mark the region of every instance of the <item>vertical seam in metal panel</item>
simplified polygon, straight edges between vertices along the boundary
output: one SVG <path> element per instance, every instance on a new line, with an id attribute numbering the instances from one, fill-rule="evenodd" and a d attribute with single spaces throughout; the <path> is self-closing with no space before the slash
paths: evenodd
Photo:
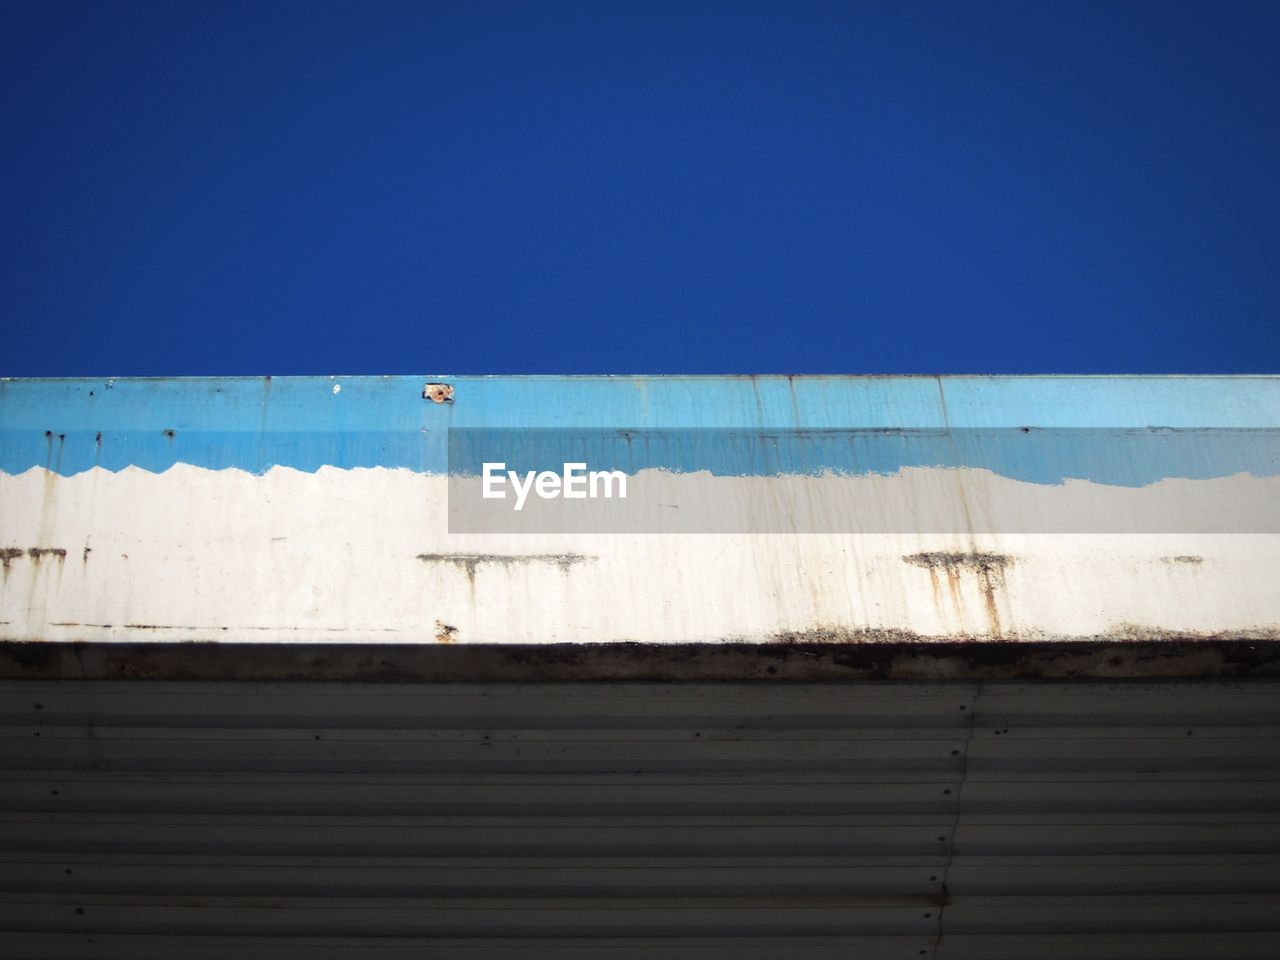
<path id="1" fill-rule="evenodd" d="M 953 808 L 953 817 L 948 839 L 945 862 L 941 870 L 942 887 L 934 937 L 930 954 L 930 960 L 935 960 L 941 943 L 946 908 L 949 902 L 949 874 L 954 857 L 957 832 L 960 820 L 964 786 L 967 779 L 968 754 L 974 733 L 979 702 L 983 691 L 983 683 L 979 681 L 969 704 L 967 729 L 965 739 L 961 748 L 961 761 Z"/>
<path id="2" fill-rule="evenodd" d="M 970 549 L 975 553 L 980 552 L 977 542 L 973 520 L 969 507 L 964 484 L 958 480 L 960 474 L 956 473 L 956 490 L 964 516 L 965 531 L 967 535 Z M 955 436 L 952 431 L 942 375 L 936 375 L 935 379 L 937 384 L 940 407 L 947 441 L 952 445 L 952 452 L 957 455 L 957 463 L 959 451 L 955 448 Z M 1000 634 L 998 628 L 995 633 Z"/>

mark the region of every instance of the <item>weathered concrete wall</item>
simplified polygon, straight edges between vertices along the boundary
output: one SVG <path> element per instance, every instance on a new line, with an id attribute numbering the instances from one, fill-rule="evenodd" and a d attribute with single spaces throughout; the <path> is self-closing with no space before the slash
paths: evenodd
<path id="1" fill-rule="evenodd" d="M 1280 637 L 1280 461 L 1280 378 L 476 378 L 421 377 L 266 380 L 0 381 L 0 638 L 22 640 L 506 643 L 595 642 L 845 642 L 885 640 Z M 661 453 L 636 460 L 630 479 L 662 487 L 653 500 L 768 517 L 777 533 L 726 521 L 707 533 L 609 531 L 607 514 L 587 532 L 450 533 L 447 433 L 457 429 L 647 431 L 669 438 Z M 741 430 L 800 437 L 781 464 L 745 474 L 715 457 L 698 461 L 697 430 Z M 831 435 L 879 436 L 888 431 L 918 431 L 916 445 L 832 454 Z M 1029 445 L 957 451 L 956 435 L 979 430 L 1026 432 Z"/>

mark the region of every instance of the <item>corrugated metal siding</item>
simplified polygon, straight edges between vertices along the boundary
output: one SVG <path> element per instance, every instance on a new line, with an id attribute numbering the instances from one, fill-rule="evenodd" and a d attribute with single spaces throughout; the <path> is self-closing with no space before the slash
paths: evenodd
<path id="1" fill-rule="evenodd" d="M 8 681 L 0 684 L 0 953 L 8 957 L 457 957 L 918 958 L 1273 958 L 1280 955 L 1280 685 L 1261 683 L 896 685 L 636 684 L 491 685 Z"/>

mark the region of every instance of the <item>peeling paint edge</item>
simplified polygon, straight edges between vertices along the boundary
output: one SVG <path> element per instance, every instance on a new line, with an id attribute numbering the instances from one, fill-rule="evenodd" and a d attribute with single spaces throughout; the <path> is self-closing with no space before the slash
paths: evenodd
<path id="1" fill-rule="evenodd" d="M 1021 486 L 1055 491 L 1057 495 L 1084 494 L 1090 490 L 1151 494 L 1185 486 L 1229 482 L 1268 482 L 1280 478 L 1280 472 L 1266 473 L 1244 470 L 1201 477 L 1174 475 L 1162 476 L 1140 484 L 1110 483 L 1087 478 L 1065 476 L 1051 482 L 1024 478 L 983 466 L 923 465 L 903 465 L 894 470 L 871 469 L 853 470 L 826 468 L 817 472 L 788 471 L 742 474 L 717 473 L 708 469 L 688 470 L 664 466 L 646 466 L 625 475 L 634 480 L 657 479 L 793 481 L 819 482 L 888 480 L 909 481 L 939 474 L 988 481 L 1003 481 Z M 403 464 L 345 465 L 321 464 L 311 469 L 276 462 L 257 470 L 235 465 L 212 467 L 179 459 L 158 469 L 134 463 L 115 468 L 97 463 L 82 469 L 53 469 L 37 463 L 16 471 L 0 467 L 0 477 L 20 482 L 33 475 L 45 482 L 53 477 L 66 482 L 98 473 L 113 476 L 143 475 L 155 478 L 178 479 L 190 474 L 201 476 L 216 475 L 261 480 L 277 476 L 303 476 L 321 478 L 387 473 L 450 481 L 479 481 L 478 475 L 431 468 L 423 469 Z M 928 566 L 926 555 L 921 554 L 915 565 Z M 1170 558 L 1178 562 L 1193 562 L 1188 558 Z M 1270 529 L 1258 533 L 1271 534 Z"/>

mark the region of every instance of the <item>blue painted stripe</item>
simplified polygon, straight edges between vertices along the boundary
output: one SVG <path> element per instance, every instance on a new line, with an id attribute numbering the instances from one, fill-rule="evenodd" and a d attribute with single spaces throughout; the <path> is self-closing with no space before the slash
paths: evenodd
<path id="1" fill-rule="evenodd" d="M 507 430 L 512 449 L 537 461 L 549 452 L 531 450 L 523 431 L 550 428 L 578 433 L 593 463 L 708 470 L 720 474 L 893 472 L 904 466 L 981 466 L 1018 478 L 1052 483 L 1070 477 L 1131 486 L 1169 477 L 1223 476 L 1243 471 L 1267 476 L 1280 475 L 1280 378 L 1270 377 L 704 377 L 421 377 L 0 380 L 0 471 L 13 474 L 40 465 L 68 476 L 96 466 L 161 471 L 177 463 L 260 473 L 276 465 L 305 470 L 385 466 L 435 474 L 447 471 L 449 429 Z M 455 387 L 455 403 L 436 404 L 421 398 L 425 382 L 446 381 Z M 737 431 L 747 438 L 740 447 L 706 440 L 718 431 Z M 616 444 L 623 429 L 645 437 L 643 448 Z"/>
<path id="2" fill-rule="evenodd" d="M 449 437 L 449 472 L 455 476 L 480 476 L 485 463 L 501 463 L 523 475 L 531 470 L 560 473 L 565 463 L 580 462 L 595 470 L 618 470 L 631 475 L 650 467 L 680 472 L 706 471 L 717 476 L 847 475 L 894 474 L 906 467 L 955 468 L 972 467 L 1029 482 L 1054 485 L 1069 479 L 1087 479 L 1100 484 L 1137 487 L 1171 477 L 1202 479 L 1248 473 L 1258 476 L 1280 475 L 1280 430 L 1156 430 L 1018 428 L 958 430 L 787 430 L 755 431 L 730 429 L 645 431 L 519 430 L 454 430 Z"/>

